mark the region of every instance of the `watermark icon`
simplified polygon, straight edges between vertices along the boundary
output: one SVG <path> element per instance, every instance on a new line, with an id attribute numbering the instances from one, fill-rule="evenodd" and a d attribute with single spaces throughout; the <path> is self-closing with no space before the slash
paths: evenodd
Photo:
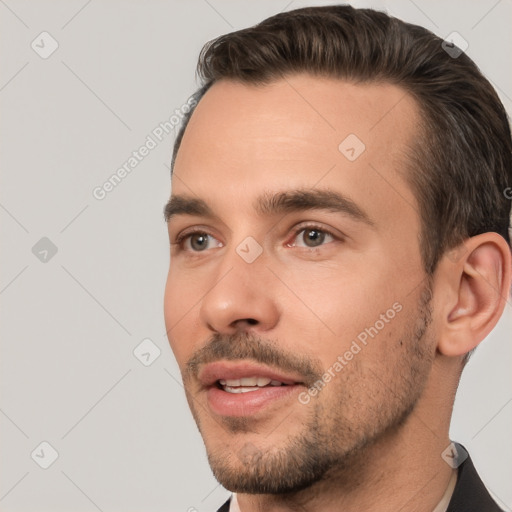
<path id="1" fill-rule="evenodd" d="M 456 446 L 453 442 L 442 452 L 441 456 L 448 465 L 454 469 L 458 467 L 467 459 L 468 455 L 467 451 L 460 445 Z"/>
<path id="2" fill-rule="evenodd" d="M 31 43 L 31 48 L 43 59 L 47 59 L 58 49 L 59 45 L 58 41 L 50 34 L 46 31 L 42 31 Z"/>
<path id="3" fill-rule="evenodd" d="M 504 189 L 503 193 L 505 198 L 508 199 L 512 200 L 512 187 L 508 187 Z"/>
<path id="4" fill-rule="evenodd" d="M 58 459 L 59 455 L 56 449 L 47 441 L 43 441 L 33 450 L 31 454 L 31 458 L 43 469 L 47 469 Z"/>
<path id="5" fill-rule="evenodd" d="M 364 143 L 354 134 L 350 134 L 339 144 L 338 149 L 349 161 L 353 162 L 365 151 L 366 147 Z"/>
<path id="6" fill-rule="evenodd" d="M 48 237 L 42 237 L 32 248 L 32 252 L 42 263 L 46 263 L 50 261 L 55 255 L 58 251 L 57 247 Z"/>
<path id="7" fill-rule="evenodd" d="M 441 44 L 443 50 L 447 52 L 449 56 L 455 59 L 458 58 L 461 54 L 465 52 L 469 46 L 469 44 L 466 39 L 464 39 L 460 33 L 454 31 L 445 38 Z"/>
<path id="8" fill-rule="evenodd" d="M 237 254 L 248 263 L 252 263 L 262 254 L 263 250 L 261 246 L 253 237 L 249 236 L 244 239 L 236 248 Z"/>
<path id="9" fill-rule="evenodd" d="M 179 125 L 181 121 L 190 110 L 197 105 L 197 101 L 194 97 L 190 97 L 179 109 L 175 109 L 174 113 L 166 120 L 158 124 L 146 137 L 145 141 L 137 150 L 133 151 L 123 164 L 102 184 L 93 188 L 92 193 L 93 197 L 100 201 L 104 200 L 107 196 L 112 191 L 150 154 L 152 150 L 156 148 L 175 127 Z"/>
<path id="10" fill-rule="evenodd" d="M 149 366 L 160 356 L 161 352 L 160 348 L 149 338 L 145 338 L 133 351 L 134 356 L 145 366 Z"/>
<path id="11" fill-rule="evenodd" d="M 298 399 L 301 404 L 306 405 L 311 401 L 311 398 L 317 396 L 320 391 L 344 369 L 355 356 L 361 352 L 362 348 L 368 344 L 369 338 L 374 339 L 395 317 L 403 308 L 402 304 L 395 302 L 392 306 L 379 316 L 379 319 L 371 326 L 360 332 L 352 342 L 349 349 L 345 351 L 342 355 L 338 355 L 336 360 L 330 367 L 326 369 L 321 378 L 311 385 L 308 390 L 300 393 Z"/>

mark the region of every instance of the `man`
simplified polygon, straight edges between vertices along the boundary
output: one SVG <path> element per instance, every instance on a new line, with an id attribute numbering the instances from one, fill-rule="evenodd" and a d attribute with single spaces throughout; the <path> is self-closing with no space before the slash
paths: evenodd
<path id="1" fill-rule="evenodd" d="M 340 511 L 490 512 L 500 510 L 485 489 L 463 447 L 448 439 L 452 407 L 461 372 L 470 354 L 498 322 L 511 289 L 511 259 L 509 223 L 512 176 L 512 142 L 506 114 L 495 92 L 466 54 L 455 53 L 432 33 L 375 11 L 335 6 L 301 9 L 277 15 L 256 26 L 217 38 L 203 49 L 198 67 L 203 83 L 176 141 L 173 158 L 172 194 L 165 210 L 171 244 L 171 262 L 165 296 L 165 317 L 170 343 L 180 367 L 188 403 L 204 440 L 211 468 L 220 483 L 235 494 L 219 511 Z"/>

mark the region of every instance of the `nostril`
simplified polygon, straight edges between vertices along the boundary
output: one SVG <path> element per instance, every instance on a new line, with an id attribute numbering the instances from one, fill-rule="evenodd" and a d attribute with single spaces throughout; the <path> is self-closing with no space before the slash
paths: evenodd
<path id="1" fill-rule="evenodd" d="M 239 319 L 232 323 L 233 326 L 239 329 L 241 329 L 245 327 L 247 327 L 247 325 L 251 326 L 258 325 L 259 321 L 253 318 L 245 318 L 243 319 Z"/>

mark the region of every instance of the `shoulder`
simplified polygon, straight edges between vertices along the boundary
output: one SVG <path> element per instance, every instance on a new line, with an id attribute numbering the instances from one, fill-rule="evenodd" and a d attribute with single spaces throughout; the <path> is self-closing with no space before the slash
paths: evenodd
<path id="1" fill-rule="evenodd" d="M 216 511 L 219 512 L 229 512 L 231 497 Z"/>
<path id="2" fill-rule="evenodd" d="M 468 456 L 458 468 L 458 473 L 457 482 L 451 499 L 448 507 L 447 512 L 503 512 L 490 495 L 478 474 L 468 453 L 462 445 L 455 443 L 458 452 Z"/>

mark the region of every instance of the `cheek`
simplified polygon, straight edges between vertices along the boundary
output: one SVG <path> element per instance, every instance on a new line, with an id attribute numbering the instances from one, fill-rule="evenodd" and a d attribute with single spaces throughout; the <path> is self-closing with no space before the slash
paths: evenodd
<path id="1" fill-rule="evenodd" d="M 208 282 L 205 281 L 204 274 L 200 274 L 197 270 L 188 271 L 176 265 L 170 267 L 168 274 L 166 283 L 164 300 L 165 318 L 171 325 L 175 325 L 191 312 L 196 304 L 198 304 L 208 289 Z"/>
<path id="2" fill-rule="evenodd" d="M 199 305 L 194 306 L 197 302 L 197 298 L 191 286 L 187 286 L 186 280 L 174 273 L 170 269 L 167 279 L 164 298 L 164 316 L 167 335 L 172 350 L 180 367 L 190 356 L 194 348 L 192 340 L 196 339 L 194 327 L 194 312 Z"/>
<path id="3" fill-rule="evenodd" d="M 323 353 L 324 370 L 323 381 L 328 381 L 324 389 L 318 394 L 319 402 L 338 413 L 329 413 L 334 425 L 341 416 L 356 431 L 360 426 L 369 425 L 382 420 L 382 405 L 387 403 L 392 410 L 400 410 L 400 402 L 407 398 L 410 387 L 407 365 L 412 364 L 407 356 L 408 352 L 405 344 L 409 341 L 410 330 L 405 314 L 402 310 L 386 323 L 382 321 L 366 322 L 362 321 L 358 327 L 353 329 L 355 322 L 348 317 L 344 323 L 352 329 L 353 335 L 340 336 L 336 344 L 331 346 L 329 354 Z M 350 432 L 345 433 L 350 436 Z"/>
<path id="4" fill-rule="evenodd" d="M 377 328 L 382 331 L 382 322 L 385 322 L 387 331 L 389 323 L 395 318 L 404 296 L 400 289 L 400 280 L 390 275 L 389 270 L 379 267 L 379 262 L 365 263 L 360 257 L 358 261 L 332 264 L 320 263 L 307 269 L 287 270 L 286 282 L 295 295 L 301 299 L 309 311 L 301 307 L 305 314 L 298 319 L 305 330 L 312 321 L 319 328 L 318 333 L 321 337 L 332 340 L 333 349 L 341 350 L 362 332 L 378 323 Z M 384 314 L 384 320 L 380 319 Z"/>
<path id="5" fill-rule="evenodd" d="M 167 334 L 170 335 L 172 327 L 175 322 L 175 319 L 177 315 L 178 304 L 179 304 L 176 300 L 177 284 L 173 278 L 171 271 L 169 271 L 168 274 L 165 288 L 164 299 L 164 316 Z"/>

